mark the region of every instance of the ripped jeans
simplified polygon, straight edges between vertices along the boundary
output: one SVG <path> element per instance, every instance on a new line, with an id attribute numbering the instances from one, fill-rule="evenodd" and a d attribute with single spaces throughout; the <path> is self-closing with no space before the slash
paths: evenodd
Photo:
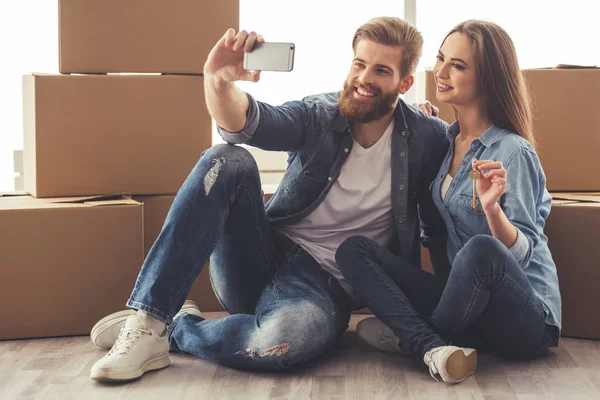
<path id="1" fill-rule="evenodd" d="M 179 191 L 159 235 L 142 267 L 127 307 L 141 309 L 169 325 L 169 345 L 171 350 L 187 353 L 233 368 L 274 370 L 286 368 L 312 360 L 331 347 L 348 326 L 352 303 L 336 279 L 328 273 L 302 248 L 272 228 L 266 215 L 257 164 L 250 153 L 239 146 L 217 145 L 205 152 Z M 187 313 L 173 321 L 173 317 L 181 307 L 194 281 L 210 256 L 210 281 L 220 302 L 231 315 L 221 319 L 208 320 Z"/>

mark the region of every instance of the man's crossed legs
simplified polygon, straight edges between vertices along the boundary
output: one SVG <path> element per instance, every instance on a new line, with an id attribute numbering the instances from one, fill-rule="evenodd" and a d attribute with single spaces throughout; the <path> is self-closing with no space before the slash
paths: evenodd
<path id="1" fill-rule="evenodd" d="M 329 349 L 348 326 L 352 303 L 334 277 L 320 268 L 319 264 L 307 252 L 271 227 L 266 214 L 257 165 L 248 151 L 238 146 L 216 145 L 205 152 L 177 194 L 162 230 L 143 265 L 127 307 L 147 313 L 151 320 L 162 321 L 169 329 L 161 333 L 149 328 L 140 315 L 131 315 L 111 351 L 92 367 L 92 378 L 100 380 L 120 380 L 137 378 L 149 370 L 169 366 L 167 350 L 188 353 L 229 367 L 273 370 L 287 368 L 313 359 Z M 173 319 L 182 306 L 191 286 L 209 257 L 211 283 L 220 302 L 231 315 L 220 320 L 207 320 L 198 315 L 183 313 Z"/>

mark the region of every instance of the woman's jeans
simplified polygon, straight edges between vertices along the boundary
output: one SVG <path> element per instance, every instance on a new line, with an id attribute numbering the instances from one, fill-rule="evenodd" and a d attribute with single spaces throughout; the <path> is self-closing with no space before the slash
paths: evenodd
<path id="1" fill-rule="evenodd" d="M 337 249 L 336 260 L 344 276 L 356 292 L 357 296 L 370 308 L 373 313 L 395 333 L 404 349 L 413 354 L 422 356 L 433 348 L 446 345 L 451 342 L 456 345 L 494 351 L 513 358 L 526 358 L 535 356 L 543 352 L 549 347 L 557 345 L 559 332 L 557 327 L 545 324 L 546 315 L 541 301 L 535 294 L 520 265 L 504 244 L 492 236 L 478 235 L 469 240 L 456 256 L 447 282 L 410 264 L 369 239 L 358 236 L 349 238 Z"/>
<path id="2" fill-rule="evenodd" d="M 161 232 L 143 265 L 127 306 L 131 308 L 144 310 L 154 317 L 169 324 L 169 343 L 171 350 L 192 354 L 233 368 L 282 369 L 314 359 L 332 346 L 348 326 L 352 302 L 334 277 L 323 270 L 307 252 L 287 238 L 273 230 L 266 215 L 257 165 L 248 151 L 238 146 L 216 145 L 205 152 L 177 194 Z M 186 298 L 191 286 L 209 257 L 211 282 L 218 299 L 231 315 L 223 319 L 207 320 L 187 313 L 172 321 Z"/>

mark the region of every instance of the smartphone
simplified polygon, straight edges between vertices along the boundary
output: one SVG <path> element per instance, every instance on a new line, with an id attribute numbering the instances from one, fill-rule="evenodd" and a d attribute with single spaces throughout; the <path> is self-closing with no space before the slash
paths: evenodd
<path id="1" fill-rule="evenodd" d="M 244 53 L 243 67 L 247 70 L 274 71 L 283 71 L 287 72 L 292 71 L 294 61 L 295 45 L 292 43 L 266 42 L 261 43 L 257 42 L 251 51 Z"/>

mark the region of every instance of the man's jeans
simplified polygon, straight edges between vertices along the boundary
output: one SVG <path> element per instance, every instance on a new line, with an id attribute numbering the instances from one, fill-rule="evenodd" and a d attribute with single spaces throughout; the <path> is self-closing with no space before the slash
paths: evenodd
<path id="1" fill-rule="evenodd" d="M 494 351 L 509 357 L 524 358 L 536 356 L 551 346 L 557 346 L 559 328 L 545 324 L 546 315 L 541 301 L 535 294 L 520 265 L 504 244 L 489 235 L 477 235 L 469 240 L 456 256 L 447 282 L 408 263 L 367 238 L 357 236 L 349 238 L 337 249 L 336 260 L 345 277 L 360 298 L 381 321 L 388 325 L 400 340 L 403 348 L 409 352 L 422 357 L 427 351 L 451 342 L 456 345 Z"/>
<path id="2" fill-rule="evenodd" d="M 238 146 L 216 145 L 205 152 L 177 194 L 161 232 L 146 259 L 127 306 L 145 311 L 169 325 L 169 343 L 171 350 L 188 353 L 234 368 L 281 369 L 313 359 L 331 347 L 348 326 L 352 302 L 333 276 L 321 269 L 319 265 L 307 252 L 271 227 L 265 209 L 257 165 L 248 151 Z M 231 315 L 220 320 L 206 320 L 187 313 L 173 322 L 172 318 L 181 307 L 191 286 L 209 257 L 211 282 L 219 300 Z"/>

